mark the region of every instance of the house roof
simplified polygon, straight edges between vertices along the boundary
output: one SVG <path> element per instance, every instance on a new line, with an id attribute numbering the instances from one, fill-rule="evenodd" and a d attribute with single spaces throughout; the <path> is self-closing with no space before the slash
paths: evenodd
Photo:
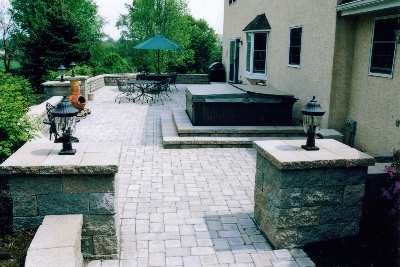
<path id="1" fill-rule="evenodd" d="M 259 15 L 245 27 L 243 31 L 248 31 L 265 30 L 270 30 L 271 28 L 270 24 L 265 14 L 266 13 Z"/>
<path id="2" fill-rule="evenodd" d="M 338 5 L 345 4 L 352 2 L 358 1 L 360 0 L 338 0 Z"/>

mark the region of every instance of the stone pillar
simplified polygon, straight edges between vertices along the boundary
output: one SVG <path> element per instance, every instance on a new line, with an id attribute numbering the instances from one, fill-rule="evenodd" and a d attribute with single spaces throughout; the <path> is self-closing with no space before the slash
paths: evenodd
<path id="1" fill-rule="evenodd" d="M 44 91 L 44 92 L 48 98 L 55 96 L 69 96 L 70 94 L 70 82 L 68 81 L 60 82 L 62 81 L 48 81 L 42 84 Z"/>
<path id="2" fill-rule="evenodd" d="M 82 252 L 86 258 L 115 258 L 118 253 L 116 231 L 114 217 L 116 213 L 115 178 L 118 168 L 121 145 L 108 143 L 95 144 L 79 143 L 73 145 L 77 150 L 77 154 L 73 156 L 63 156 L 57 155 L 62 145 L 40 141 L 34 141 L 26 144 L 0 166 L 0 175 L 8 180 L 9 187 L 13 203 L 13 226 L 15 230 L 36 229 L 42 222 L 45 215 L 53 215 L 82 214 L 84 219 L 82 233 Z"/>
<path id="3" fill-rule="evenodd" d="M 260 228 L 276 248 L 287 248 L 300 247 L 309 243 L 356 235 L 358 234 L 362 210 L 362 200 L 364 193 L 368 167 L 374 164 L 375 160 L 368 155 L 347 146 L 335 140 L 329 139 L 325 140 L 317 140 L 320 151 L 306 151 L 300 148 L 306 142 L 302 140 L 288 140 L 260 141 L 255 143 L 257 151 L 257 166 L 255 186 L 255 219 Z"/>

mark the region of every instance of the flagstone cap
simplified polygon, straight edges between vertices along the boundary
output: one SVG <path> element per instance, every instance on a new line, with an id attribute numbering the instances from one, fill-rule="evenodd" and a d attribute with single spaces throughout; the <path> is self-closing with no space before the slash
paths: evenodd
<path id="1" fill-rule="evenodd" d="M 0 175 L 17 175 L 22 174 L 45 175 L 61 174 L 72 175 L 93 175 L 114 174 L 118 172 L 118 168 L 121 151 L 121 143 L 74 143 L 73 146 L 78 152 L 74 155 L 66 155 L 62 156 L 58 154 L 63 144 L 56 144 L 50 141 L 41 139 L 27 143 L 0 165 Z"/>
<path id="2" fill-rule="evenodd" d="M 315 169 L 320 168 L 337 168 L 360 167 L 365 167 L 375 165 L 375 159 L 367 154 L 359 151 L 335 140 L 331 139 L 320 139 L 316 141 L 316 145 L 321 149 L 318 151 L 306 151 L 300 147 L 305 144 L 306 140 L 281 140 L 259 141 L 255 142 L 255 146 L 258 152 L 265 158 L 270 161 L 273 165 L 279 169 L 284 170 Z"/>

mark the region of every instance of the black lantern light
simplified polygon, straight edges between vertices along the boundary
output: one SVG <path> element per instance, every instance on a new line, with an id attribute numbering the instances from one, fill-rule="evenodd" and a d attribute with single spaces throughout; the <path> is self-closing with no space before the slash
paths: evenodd
<path id="1" fill-rule="evenodd" d="M 62 143 L 63 145 L 62 149 L 59 153 L 59 155 L 74 155 L 76 152 L 76 150 L 72 148 L 72 142 L 76 142 L 78 140 L 72 136 L 74 130 L 76 125 L 76 117 L 79 111 L 79 110 L 72 106 L 70 102 L 67 97 L 64 97 L 62 101 L 56 106 L 52 112 L 53 117 L 54 115 L 54 120 L 56 131 L 59 137 L 55 142 L 58 143 Z"/>
<path id="2" fill-rule="evenodd" d="M 60 80 L 62 82 L 66 81 L 64 79 L 65 72 L 66 70 L 66 67 L 63 65 L 61 65 L 58 67 L 58 71 L 60 72 L 61 75 Z"/>
<path id="3" fill-rule="evenodd" d="M 77 65 L 75 62 L 72 62 L 70 65 L 70 66 L 72 70 L 72 75 L 70 76 L 75 77 L 75 69 Z"/>
<path id="4" fill-rule="evenodd" d="M 307 141 L 306 145 L 303 145 L 302 148 L 308 151 L 316 151 L 320 149 L 315 145 L 315 137 L 318 130 L 320 126 L 322 117 L 325 113 L 321 106 L 317 101 L 315 96 L 306 104 L 302 111 L 303 115 L 303 122 L 304 130 L 307 135 Z"/>

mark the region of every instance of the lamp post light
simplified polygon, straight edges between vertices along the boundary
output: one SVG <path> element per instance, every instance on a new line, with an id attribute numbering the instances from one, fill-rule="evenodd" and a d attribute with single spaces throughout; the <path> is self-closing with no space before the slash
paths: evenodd
<path id="1" fill-rule="evenodd" d="M 67 68 L 63 65 L 60 65 L 58 68 L 58 70 L 61 74 L 60 81 L 63 82 L 65 81 L 64 78 L 65 73 L 66 69 Z"/>
<path id="2" fill-rule="evenodd" d="M 71 76 L 74 77 L 75 77 L 75 69 L 77 65 L 75 62 L 73 62 L 70 64 L 71 70 L 72 68 L 72 72 Z"/>
<path id="3" fill-rule="evenodd" d="M 77 140 L 72 134 L 75 128 L 76 124 L 76 117 L 79 111 L 79 110 L 72 106 L 70 102 L 67 97 L 64 97 L 62 101 L 56 106 L 52 112 L 53 116 L 54 116 L 54 120 L 56 131 L 59 137 L 54 143 L 63 143 L 62 149 L 59 153 L 59 155 L 74 155 L 76 152 L 76 150 L 72 148 L 72 142 L 76 142 Z"/>
<path id="4" fill-rule="evenodd" d="M 315 140 L 316 134 L 320 126 L 321 121 L 322 117 L 325 113 L 321 106 L 317 101 L 315 96 L 313 96 L 312 100 L 307 103 L 304 107 L 302 111 L 303 115 L 303 124 L 304 130 L 307 136 L 307 144 L 302 146 L 303 149 L 309 151 L 316 151 L 320 149 L 315 145 Z"/>

